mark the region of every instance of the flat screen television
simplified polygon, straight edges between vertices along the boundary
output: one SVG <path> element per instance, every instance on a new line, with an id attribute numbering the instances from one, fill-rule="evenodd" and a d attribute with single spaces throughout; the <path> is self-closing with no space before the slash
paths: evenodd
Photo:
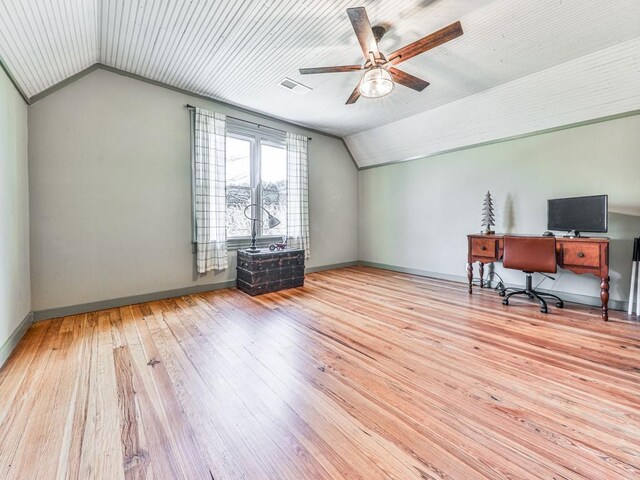
<path id="1" fill-rule="evenodd" d="M 582 232 L 604 233 L 608 231 L 608 195 L 598 195 L 594 196 L 589 196 L 555 199 L 548 200 L 548 230 L 561 231 L 574 231 L 577 236 Z"/>

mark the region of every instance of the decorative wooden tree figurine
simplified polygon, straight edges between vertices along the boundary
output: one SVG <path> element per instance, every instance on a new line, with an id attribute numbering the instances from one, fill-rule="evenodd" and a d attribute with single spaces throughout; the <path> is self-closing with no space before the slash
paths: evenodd
<path id="1" fill-rule="evenodd" d="M 493 208 L 493 204 L 490 192 L 488 191 L 486 195 L 483 203 L 482 214 L 482 221 L 481 225 L 485 227 L 482 233 L 486 234 L 490 234 L 495 233 L 490 227 L 495 225 L 495 221 Z"/>

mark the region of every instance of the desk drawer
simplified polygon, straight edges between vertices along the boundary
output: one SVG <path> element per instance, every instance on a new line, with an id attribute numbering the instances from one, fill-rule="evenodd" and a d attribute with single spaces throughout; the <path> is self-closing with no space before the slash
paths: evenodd
<path id="1" fill-rule="evenodd" d="M 491 258 L 498 259 L 498 244 L 499 240 L 496 238 L 471 238 L 471 253 L 473 257 L 478 257 Z"/>
<path id="2" fill-rule="evenodd" d="M 569 266 L 577 266 L 595 268 L 599 268 L 601 264 L 600 253 L 600 246 L 598 243 L 574 242 L 560 242 L 560 248 L 562 255 L 562 264 Z"/>

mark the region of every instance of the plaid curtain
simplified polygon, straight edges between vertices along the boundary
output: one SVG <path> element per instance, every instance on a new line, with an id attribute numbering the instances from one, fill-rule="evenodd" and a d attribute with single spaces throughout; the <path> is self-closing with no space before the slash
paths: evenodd
<path id="1" fill-rule="evenodd" d="M 196 108 L 195 115 L 194 148 L 195 223 L 195 228 L 197 252 L 197 272 L 203 274 L 211 270 L 222 270 L 228 268 L 228 261 L 226 241 L 226 197 L 225 193 L 226 185 L 226 119 L 225 115 Z"/>
<path id="2" fill-rule="evenodd" d="M 307 137 L 287 132 L 286 138 L 287 154 L 287 240 L 290 248 L 304 248 L 306 258 L 310 257 L 309 228 L 308 185 L 308 158 L 307 147 L 308 141 Z"/>

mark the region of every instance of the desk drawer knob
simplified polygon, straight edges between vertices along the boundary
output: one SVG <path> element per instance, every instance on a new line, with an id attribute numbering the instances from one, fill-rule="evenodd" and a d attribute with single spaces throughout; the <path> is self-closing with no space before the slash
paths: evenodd
<path id="1" fill-rule="evenodd" d="M 486 246 L 482 245 L 484 246 L 480 246 L 480 250 L 483 251 L 487 250 L 486 249 Z"/>
<path id="2" fill-rule="evenodd" d="M 582 252 L 577 252 L 577 256 L 580 258 L 582 258 L 586 255 Z"/>

